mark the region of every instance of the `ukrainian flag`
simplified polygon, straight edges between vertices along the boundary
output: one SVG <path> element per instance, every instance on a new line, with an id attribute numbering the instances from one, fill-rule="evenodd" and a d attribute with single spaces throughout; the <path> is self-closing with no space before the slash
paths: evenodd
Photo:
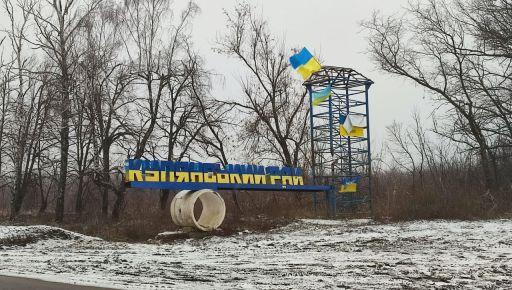
<path id="1" fill-rule="evenodd" d="M 304 47 L 300 52 L 290 57 L 290 63 L 293 68 L 297 70 L 304 80 L 308 79 L 312 74 L 321 69 L 321 66 L 317 59 Z"/>
<path id="2" fill-rule="evenodd" d="M 341 185 L 339 191 L 341 193 L 352 193 L 357 191 L 357 184 L 361 178 L 358 176 L 354 177 L 344 177 L 342 180 Z"/>
<path id="3" fill-rule="evenodd" d="M 327 87 L 320 91 L 316 92 L 312 92 L 312 104 L 313 106 L 317 106 L 322 102 L 323 102 L 329 98 L 332 94 L 331 87 L 331 85 L 328 85 Z"/>
<path id="4" fill-rule="evenodd" d="M 344 137 L 364 137 L 364 131 L 365 127 L 364 122 L 364 118 L 360 116 L 356 116 L 350 115 L 346 116 L 344 115 L 340 115 L 339 119 L 340 123 L 339 129 L 340 131 L 340 135 Z"/>

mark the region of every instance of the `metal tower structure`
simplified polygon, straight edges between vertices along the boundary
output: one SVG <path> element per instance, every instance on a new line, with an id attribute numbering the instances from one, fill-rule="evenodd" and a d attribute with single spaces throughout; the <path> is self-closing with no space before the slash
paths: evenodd
<path id="1" fill-rule="evenodd" d="M 310 98 L 310 119 L 312 158 L 312 173 L 315 184 L 331 184 L 336 189 L 327 198 L 332 213 L 362 211 L 371 210 L 371 165 L 369 112 L 368 99 L 368 91 L 373 82 L 353 69 L 333 66 L 323 66 L 321 70 L 313 74 L 304 84 L 309 92 Z M 363 137 L 345 137 L 340 134 L 340 119 L 344 116 L 357 116 L 362 116 L 366 121 L 366 126 Z M 356 193 L 338 193 L 343 178 L 351 177 L 360 177 Z M 312 102 L 312 92 L 318 92 L 330 86 L 332 94 L 329 99 L 313 107 Z"/>

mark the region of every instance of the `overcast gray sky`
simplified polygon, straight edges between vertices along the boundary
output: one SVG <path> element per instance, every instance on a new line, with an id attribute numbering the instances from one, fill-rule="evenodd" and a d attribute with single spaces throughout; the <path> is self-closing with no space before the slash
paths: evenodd
<path id="1" fill-rule="evenodd" d="M 305 46 L 323 59 L 323 64 L 347 67 L 355 69 L 375 82 L 370 92 L 370 120 L 374 146 L 379 147 L 385 136 L 385 127 L 395 120 L 407 123 L 413 110 L 418 109 L 426 115 L 430 112 L 432 107 L 421 88 L 416 87 L 409 82 L 379 72 L 365 52 L 367 48 L 366 36 L 359 23 L 370 17 L 373 10 L 379 10 L 385 14 L 403 13 L 403 7 L 407 5 L 407 0 L 257 0 L 247 1 L 255 6 L 267 21 L 276 36 L 284 37 L 288 46 L 299 48 Z M 240 75 L 240 64 L 212 51 L 216 38 L 224 30 L 226 21 L 222 9 L 232 11 L 239 0 L 195 0 L 202 10 L 193 23 L 193 37 L 195 45 L 203 56 L 209 69 L 223 76 L 223 82 L 215 81 L 213 93 L 218 98 L 236 98 L 241 92 L 238 82 Z M 175 16 L 190 0 L 174 0 Z M 4 28 L 8 20 L 2 12 L 0 23 Z M 297 75 L 297 82 L 301 81 Z"/>
<path id="2" fill-rule="evenodd" d="M 283 36 L 290 47 L 307 47 L 322 58 L 323 64 L 350 67 L 358 71 L 375 82 L 370 93 L 370 118 L 374 145 L 378 147 L 385 136 L 384 129 L 395 120 L 407 123 L 414 108 L 429 114 L 431 106 L 427 98 L 424 98 L 424 91 L 408 82 L 384 74 L 376 69 L 370 58 L 365 52 L 367 48 L 366 37 L 359 24 L 363 20 L 369 18 L 373 10 L 379 10 L 385 14 L 403 13 L 402 7 L 407 6 L 407 0 L 289 0 L 260 0 L 250 1 L 267 20 L 276 36 Z M 205 58 L 208 67 L 225 77 L 224 83 L 215 83 L 214 93 L 221 97 L 236 97 L 240 92 L 238 81 L 240 73 L 237 69 L 237 63 L 213 52 L 211 47 L 215 45 L 215 39 L 225 26 L 225 19 L 223 9 L 232 10 L 238 1 L 234 0 L 196 0 L 202 11 L 194 22 L 194 42 Z M 183 6 L 186 0 L 174 0 L 177 7 Z"/>

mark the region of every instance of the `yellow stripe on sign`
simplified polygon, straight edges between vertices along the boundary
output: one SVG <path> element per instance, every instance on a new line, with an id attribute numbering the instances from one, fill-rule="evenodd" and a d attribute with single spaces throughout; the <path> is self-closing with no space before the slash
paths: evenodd
<path id="1" fill-rule="evenodd" d="M 242 181 L 240 177 L 240 174 L 230 174 L 230 183 L 236 184 L 237 182 L 238 184 L 242 183 Z"/>
<path id="2" fill-rule="evenodd" d="M 291 176 L 282 176 L 282 184 L 285 185 L 294 185 L 293 182 L 293 177 Z"/>
<path id="3" fill-rule="evenodd" d="M 270 175 L 270 184 L 275 185 L 280 179 L 281 181 L 281 176 L 272 175 L 271 177 Z M 279 183 L 281 183 L 280 181 Z"/>
<path id="4" fill-rule="evenodd" d="M 139 170 L 129 170 L 127 176 L 127 181 L 143 181 L 142 174 L 143 173 Z"/>
<path id="5" fill-rule="evenodd" d="M 201 172 L 191 172 L 190 174 L 190 178 L 191 182 L 203 182 L 203 173 Z"/>
<path id="6" fill-rule="evenodd" d="M 145 181 L 148 182 L 158 182 L 159 180 L 159 171 L 145 171 Z"/>
<path id="7" fill-rule="evenodd" d="M 304 185 L 304 181 L 302 176 L 293 176 L 293 184 L 296 185 Z"/>
<path id="8" fill-rule="evenodd" d="M 175 173 L 176 175 L 176 182 L 188 182 L 190 181 L 189 176 L 189 172 L 177 172 Z"/>
<path id="9" fill-rule="evenodd" d="M 254 184 L 265 184 L 267 183 L 266 176 L 267 175 L 259 175 L 255 174 L 254 177 Z"/>
<path id="10" fill-rule="evenodd" d="M 230 179 L 229 174 L 225 173 L 217 173 L 217 182 L 223 184 L 225 184 L 230 183 Z"/>
<path id="11" fill-rule="evenodd" d="M 204 173 L 204 182 L 211 183 L 215 183 L 217 181 L 216 174 L 215 174 L 212 172 L 206 172 L 208 173 Z"/>
<path id="12" fill-rule="evenodd" d="M 242 174 L 242 183 L 245 184 L 254 184 L 254 175 L 252 174 Z"/>

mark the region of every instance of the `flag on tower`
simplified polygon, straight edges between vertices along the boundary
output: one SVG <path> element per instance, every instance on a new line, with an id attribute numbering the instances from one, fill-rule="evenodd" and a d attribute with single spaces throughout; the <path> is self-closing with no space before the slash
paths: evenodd
<path id="1" fill-rule="evenodd" d="M 328 85 L 328 86 L 320 91 L 311 93 L 312 97 L 312 104 L 313 106 L 317 106 L 321 103 L 328 99 L 332 94 L 331 87 L 331 85 Z"/>
<path id="2" fill-rule="evenodd" d="M 289 58 L 290 63 L 295 70 L 301 75 L 304 80 L 308 79 L 312 74 L 321 69 L 321 66 L 317 59 L 304 47 L 300 52 L 293 55 Z"/>
<path id="3" fill-rule="evenodd" d="M 360 178 L 360 176 L 355 176 L 353 177 L 343 177 L 341 183 L 341 185 L 339 191 L 341 193 L 345 193 L 356 192 L 357 190 L 357 183 L 359 182 Z"/>
<path id="4" fill-rule="evenodd" d="M 339 127 L 340 131 L 340 135 L 344 137 L 364 137 L 364 130 L 366 127 L 365 120 L 364 116 L 358 115 L 340 115 L 339 119 L 340 125 Z"/>

